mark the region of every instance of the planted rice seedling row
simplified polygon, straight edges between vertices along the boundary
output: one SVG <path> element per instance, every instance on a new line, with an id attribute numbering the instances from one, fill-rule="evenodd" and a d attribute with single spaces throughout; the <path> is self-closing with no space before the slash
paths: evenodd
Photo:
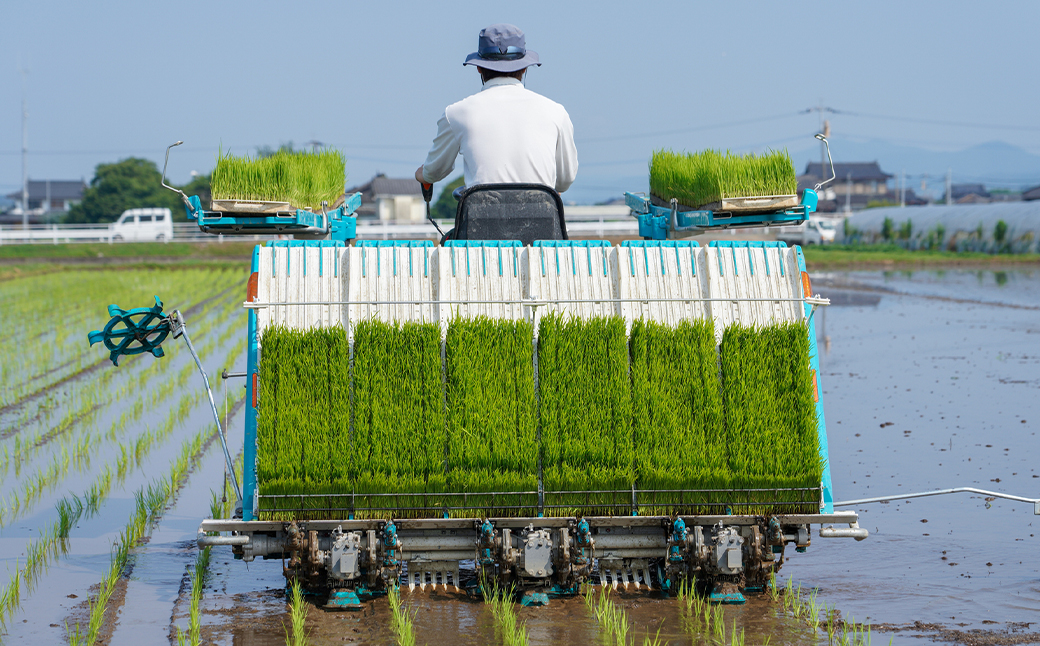
<path id="1" fill-rule="evenodd" d="M 152 484 L 141 488 L 135 493 L 136 507 L 121 535 L 120 540 L 113 555 L 108 573 L 102 581 L 97 596 L 88 600 L 90 612 L 85 634 L 79 622 L 68 632 L 69 643 L 73 645 L 95 644 L 104 620 L 108 602 L 120 578 L 131 551 L 148 532 L 151 524 L 173 500 L 193 466 L 201 457 L 215 435 L 215 429 L 206 429 L 185 441 L 178 457 L 171 463 L 169 471 Z"/>
<path id="2" fill-rule="evenodd" d="M 443 387 L 439 339 L 435 325 L 395 325 L 371 321 L 358 325 L 351 374 L 347 370 L 345 333 L 339 328 L 303 332 L 273 327 L 263 335 L 258 413 L 258 474 L 262 495 L 355 494 L 356 498 L 262 498 L 263 510 L 309 508 L 316 516 L 328 515 L 326 509 L 351 507 L 358 517 L 393 514 L 398 517 L 439 515 L 445 507 L 469 507 L 458 514 L 532 515 L 536 496 L 487 495 L 491 492 L 530 492 L 536 490 L 541 466 L 547 515 L 631 513 L 630 489 L 656 490 L 639 499 L 641 513 L 721 513 L 727 505 L 737 512 L 815 511 L 821 468 L 805 326 L 797 323 L 757 330 L 735 326 L 726 331 L 719 357 L 711 321 L 683 323 L 674 328 L 639 320 L 628 339 L 621 318 L 583 320 L 548 316 L 541 323 L 538 342 L 539 405 L 534 402 L 532 328 L 528 323 L 477 318 L 451 321 L 445 343 Z M 464 497 L 408 494 L 466 493 Z M 349 402 L 353 383 L 353 424 Z"/>
<path id="3" fill-rule="evenodd" d="M 58 517 L 38 539 L 31 542 L 26 549 L 29 557 L 24 567 L 14 572 L 8 585 L 0 594 L 0 625 L 19 608 L 23 587 L 29 594 L 49 563 L 65 552 L 70 531 L 83 516 L 91 517 L 97 514 L 112 488 L 113 481 L 122 482 L 131 466 L 138 465 L 156 441 L 169 435 L 175 425 L 182 421 L 198 401 L 199 393 L 186 393 L 180 404 L 159 430 L 145 432 L 146 440 L 128 459 L 125 454 L 117 458 L 115 471 L 112 464 L 106 466 L 87 490 L 80 496 L 73 495 L 62 499 L 56 505 Z M 138 494 L 145 492 L 147 500 L 158 496 L 157 491 L 166 491 L 167 500 L 183 481 L 192 462 L 196 460 L 205 443 L 215 437 L 215 430 L 208 428 L 186 442 L 179 458 L 172 463 L 170 480 L 159 486 L 142 489 Z M 106 590 L 103 580 L 98 603 L 103 606 L 112 590 Z M 91 622 L 100 620 L 93 616 L 97 606 L 92 606 Z M 73 640 L 80 631 L 78 624 L 75 632 L 69 635 Z M 113 559 L 124 558 L 117 552 Z M 88 626 L 88 635 L 95 629 Z M 94 643 L 90 640 L 78 643 Z M 184 458 L 187 452 L 190 458 Z"/>
<path id="4" fill-rule="evenodd" d="M 73 453 L 70 457 L 69 448 L 64 442 L 55 453 L 49 466 L 45 469 L 41 467 L 23 483 L 21 490 L 13 490 L 0 506 L 0 528 L 30 512 L 38 498 L 59 484 L 67 473 L 70 462 L 74 461 L 78 469 L 89 467 L 89 456 L 99 448 L 100 444 L 89 430 L 72 447 Z M 120 482 L 124 479 L 129 470 L 140 464 L 143 458 L 155 444 L 169 436 L 177 422 L 182 421 L 200 399 L 202 393 L 196 391 L 185 394 L 163 424 L 157 430 L 146 430 L 128 444 L 119 443 L 121 454 L 115 461 L 117 477 Z M 125 413 L 115 422 L 109 432 L 110 439 L 115 440 L 114 431 L 117 425 L 123 430 L 127 418 Z M 107 485 L 103 492 L 95 492 L 94 499 L 99 494 L 102 499 L 107 493 Z M 135 405 L 132 410 L 137 410 L 139 415 L 142 407 Z M 110 464 L 105 471 L 112 469 Z"/>
<path id="5" fill-rule="evenodd" d="M 0 340 L 0 355 L 21 357 L 21 361 L 0 363 L 0 409 L 22 401 L 79 372 L 86 366 L 97 363 L 97 354 L 83 342 L 82 330 L 91 328 L 99 318 L 98 303 L 116 303 L 126 308 L 150 305 L 154 293 L 159 293 L 171 304 L 202 302 L 225 289 L 228 282 L 236 279 L 241 272 L 231 270 L 193 269 L 173 271 L 155 269 L 128 274 L 118 270 L 85 271 L 81 270 L 63 271 L 0 283 L 0 300 L 6 305 L 0 313 L 0 324 L 6 332 Z"/>

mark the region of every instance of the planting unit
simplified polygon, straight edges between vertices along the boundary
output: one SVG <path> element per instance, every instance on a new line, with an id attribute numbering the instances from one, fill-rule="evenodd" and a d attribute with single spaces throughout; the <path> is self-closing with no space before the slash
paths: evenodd
<path id="1" fill-rule="evenodd" d="M 582 583 L 657 587 L 669 592 L 694 579 L 717 602 L 741 602 L 741 590 L 764 586 L 790 546 L 802 552 L 810 545 L 810 525 L 824 525 L 819 536 L 867 537 L 854 512 L 834 512 L 812 312 L 827 300 L 813 296 L 801 251 L 781 243 L 729 242 L 702 247 L 693 241 L 663 240 L 678 231 L 804 219 L 815 207 L 815 193 L 807 190 L 801 204 L 737 215 L 680 211 L 628 194 L 645 239 L 612 246 L 606 241 L 567 240 L 564 221 L 547 201 L 514 222 L 502 208 L 486 214 L 460 203 L 455 229 L 439 247 L 428 241 L 355 241 L 349 209 L 340 214 L 340 226 L 323 226 L 332 239 L 277 241 L 255 248 L 246 299 L 248 350 L 242 506 L 234 519 L 204 520 L 198 545 L 230 545 L 237 559 L 282 559 L 286 578 L 327 594 L 331 608 L 357 607 L 361 598 L 398 585 L 471 587 L 488 578 L 520 592 L 524 603 L 546 603 L 550 595 L 575 593 Z M 188 214 L 207 232 L 285 232 L 278 217 L 236 215 L 220 230 L 200 211 L 197 199 L 183 196 Z M 504 205 L 510 189 L 526 196 L 530 187 L 497 185 L 482 188 Z M 474 239 L 489 230 L 535 241 Z M 471 226 L 465 218 L 493 217 L 494 227 Z M 559 239 L 538 240 L 537 229 Z"/>
<path id="2" fill-rule="evenodd" d="M 863 539 L 855 513 L 833 511 L 823 410 L 819 400 L 813 309 L 827 301 L 812 297 L 801 251 L 781 243 L 634 241 L 616 247 L 600 241 L 549 241 L 526 247 L 511 241 L 388 242 L 277 242 L 255 249 L 247 299 L 249 343 L 242 518 L 202 522 L 200 544 L 231 545 L 238 558 L 285 559 L 286 576 L 330 592 L 331 606 L 355 606 L 359 597 L 402 580 L 413 586 L 464 585 L 459 566 L 464 561 L 525 591 L 528 602 L 575 590 L 581 582 L 672 587 L 694 575 L 719 600 L 738 600 L 741 588 L 761 586 L 781 564 L 785 547 L 808 548 L 811 524 L 840 525 L 838 534 Z M 738 345 L 764 344 L 777 349 L 766 361 Z"/>

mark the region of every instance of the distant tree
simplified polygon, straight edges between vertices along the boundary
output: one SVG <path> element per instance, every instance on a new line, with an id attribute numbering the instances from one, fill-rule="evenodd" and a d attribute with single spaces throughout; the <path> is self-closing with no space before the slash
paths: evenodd
<path id="1" fill-rule="evenodd" d="M 912 226 L 912 222 L 909 218 L 907 221 L 900 226 L 899 238 L 905 240 L 910 240 L 912 236 L 913 227 Z"/>
<path id="2" fill-rule="evenodd" d="M 846 217 L 843 221 L 843 239 L 849 240 L 858 232 L 854 226 L 850 223 L 850 218 Z"/>
<path id="3" fill-rule="evenodd" d="M 1004 220 L 998 220 L 994 227 L 993 238 L 998 245 L 1004 242 L 1007 234 L 1008 226 Z"/>
<path id="4" fill-rule="evenodd" d="M 454 219 L 456 214 L 458 201 L 452 195 L 453 191 L 465 183 L 464 176 L 460 175 L 449 182 L 442 190 L 437 199 L 431 206 L 431 215 L 437 219 Z"/>
<path id="5" fill-rule="evenodd" d="M 144 207 L 167 207 L 173 211 L 175 219 L 185 219 L 183 204 L 179 196 L 161 186 L 161 175 L 154 162 L 139 158 L 128 158 L 118 162 L 99 164 L 81 202 L 70 209 L 64 221 L 74 223 L 97 223 L 114 221 L 126 209 Z"/>
<path id="6" fill-rule="evenodd" d="M 201 203 L 203 209 L 209 209 L 211 202 L 211 173 L 204 175 L 196 175 L 186 184 L 179 187 L 189 196 L 195 195 L 199 196 Z M 186 219 L 186 214 L 182 207 L 179 211 L 175 211 L 175 219 Z"/>
<path id="7" fill-rule="evenodd" d="M 264 146 L 257 147 L 257 156 L 261 158 L 269 157 L 278 152 L 283 152 L 292 153 L 301 151 L 294 149 L 294 145 L 292 141 L 283 143 L 276 149 L 266 145 Z"/>
<path id="8" fill-rule="evenodd" d="M 893 234 L 894 222 L 890 217 L 886 217 L 883 221 L 881 232 L 882 238 L 886 241 L 892 240 Z"/>

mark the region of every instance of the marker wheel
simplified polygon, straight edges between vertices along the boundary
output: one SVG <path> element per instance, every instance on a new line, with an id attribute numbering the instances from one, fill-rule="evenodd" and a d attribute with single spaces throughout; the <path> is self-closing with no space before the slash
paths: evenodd
<path id="1" fill-rule="evenodd" d="M 133 355 L 148 352 L 157 357 L 165 356 L 161 346 L 171 331 L 169 320 L 162 312 L 163 305 L 156 295 L 154 307 L 124 310 L 113 304 L 108 307 L 108 312 L 112 317 L 103 330 L 90 332 L 87 337 L 91 345 L 102 341 L 110 353 L 110 357 L 114 365 L 118 366 L 118 358 L 122 355 Z"/>

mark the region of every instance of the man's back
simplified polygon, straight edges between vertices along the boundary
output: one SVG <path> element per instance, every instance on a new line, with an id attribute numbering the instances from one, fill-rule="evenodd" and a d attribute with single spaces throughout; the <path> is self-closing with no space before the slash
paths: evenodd
<path id="1" fill-rule="evenodd" d="M 498 183 L 537 183 L 552 187 L 561 192 L 570 187 L 576 173 L 576 154 L 573 148 L 573 127 L 564 107 L 524 87 L 520 81 L 510 78 L 496 78 L 488 81 L 484 90 L 446 108 L 445 115 L 458 141 L 463 158 L 467 185 Z"/>

